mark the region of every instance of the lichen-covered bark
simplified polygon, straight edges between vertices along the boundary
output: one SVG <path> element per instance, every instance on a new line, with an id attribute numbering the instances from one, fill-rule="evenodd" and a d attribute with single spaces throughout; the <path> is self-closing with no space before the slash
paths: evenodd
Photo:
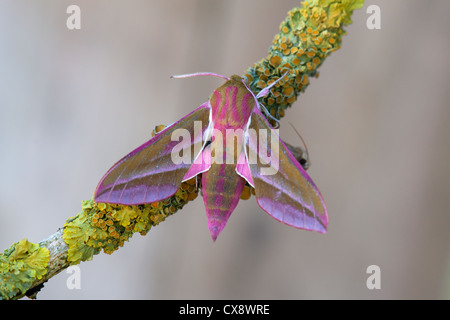
<path id="1" fill-rule="evenodd" d="M 16 243 L 15 243 L 0 256 L 0 297 L 3 299 L 11 299 L 28 291 L 36 280 L 40 280 L 47 272 L 47 268 L 49 261 L 49 250 L 36 243 L 29 242 L 26 238 Z"/>
<path id="2" fill-rule="evenodd" d="M 279 119 L 285 115 L 285 110 L 295 102 L 299 93 L 303 92 L 310 83 L 310 78 L 318 76 L 318 69 L 328 55 L 340 48 L 342 37 L 345 33 L 344 26 L 350 24 L 353 11 L 363 6 L 365 0 L 311 0 L 302 2 L 302 7 L 292 9 L 285 20 L 280 24 L 280 32 L 275 35 L 267 56 L 248 69 L 245 74 L 253 92 L 257 92 L 276 81 L 287 72 L 289 73 L 271 89 L 271 93 L 260 100 L 274 118 Z"/>
<path id="3" fill-rule="evenodd" d="M 67 261 L 71 264 L 77 264 L 83 261 L 91 260 L 93 255 L 97 254 L 102 250 L 106 253 L 110 254 L 120 247 L 136 232 L 145 235 L 152 227 L 157 225 L 171 215 L 179 210 L 188 202 L 196 198 L 198 193 L 198 189 L 196 185 L 196 179 L 192 179 L 183 183 L 175 195 L 163 201 L 150 204 L 133 206 L 128 206 L 99 203 L 95 203 L 93 199 L 87 201 L 83 201 L 82 211 L 76 216 L 68 219 L 64 226 L 64 232 L 63 237 L 68 247 L 68 254 Z"/>

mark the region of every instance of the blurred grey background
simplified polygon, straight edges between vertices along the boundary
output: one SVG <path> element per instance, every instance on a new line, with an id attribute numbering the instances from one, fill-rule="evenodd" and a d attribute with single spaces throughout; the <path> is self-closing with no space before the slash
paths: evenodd
<path id="1" fill-rule="evenodd" d="M 292 122 L 308 143 L 312 164 L 309 172 L 326 200 L 330 217 L 329 232 L 325 235 L 291 228 L 273 220 L 258 207 L 254 198 L 240 203 L 216 243 L 210 239 L 202 199 L 198 199 L 142 237 L 138 234 L 112 255 L 98 254 L 92 261 L 81 264 L 81 290 L 70 290 L 66 287 L 67 273 L 63 272 L 49 281 L 38 296 L 42 299 L 450 299 L 450 166 L 450 127 L 449 0 L 372 0 L 355 13 L 340 50 L 332 54 L 320 69 L 320 75 L 298 99 L 282 122 L 282 137 L 290 143 L 300 145 L 300 141 L 287 122 Z M 169 79 L 169 75 L 203 71 L 240 75 L 253 63 L 266 56 L 268 48 L 288 10 L 299 5 L 299 0 L 218 0 L 46 1 L 0 0 L 0 250 L 23 238 L 38 242 L 53 233 L 81 209 L 81 200 L 90 198 L 99 180 L 112 164 L 148 139 L 155 124 L 171 124 L 201 104 L 222 81 L 215 78 Z M 75 3 L 81 7 L 81 30 L 66 29 L 67 7 Z M 366 7 L 375 3 L 381 7 L 381 30 L 368 30 Z M 375 264 L 381 268 L 381 290 L 368 290 L 366 267 Z"/>

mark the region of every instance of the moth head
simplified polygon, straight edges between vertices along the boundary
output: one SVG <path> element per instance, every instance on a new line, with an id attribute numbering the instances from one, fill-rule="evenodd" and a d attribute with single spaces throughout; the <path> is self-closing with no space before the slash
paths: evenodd
<path id="1" fill-rule="evenodd" d="M 243 78 L 238 75 L 231 75 L 230 80 L 230 81 L 237 82 L 241 83 L 243 80 Z"/>

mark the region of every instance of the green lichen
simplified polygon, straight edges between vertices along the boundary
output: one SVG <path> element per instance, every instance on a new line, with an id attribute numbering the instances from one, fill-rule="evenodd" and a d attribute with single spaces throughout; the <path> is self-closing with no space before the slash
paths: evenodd
<path id="1" fill-rule="evenodd" d="M 195 179 L 183 183 L 175 195 L 163 201 L 144 205 L 130 206 L 118 205 L 103 203 L 95 203 L 93 199 L 87 201 L 83 201 L 82 210 L 77 216 L 68 219 L 64 226 L 64 240 L 68 246 L 68 262 L 72 264 L 77 264 L 83 261 L 91 260 L 93 255 L 97 254 L 102 250 L 106 253 L 110 254 L 120 247 L 136 232 L 144 235 L 149 231 L 152 226 L 155 226 L 180 209 L 188 202 L 196 198 L 198 193 L 195 183 Z"/>
<path id="2" fill-rule="evenodd" d="M 11 299 L 28 291 L 33 283 L 37 280 L 41 279 L 46 273 L 49 260 L 49 250 L 27 240 L 26 238 L 14 244 L 2 254 L 0 254 L 0 299 Z"/>
<path id="3" fill-rule="evenodd" d="M 286 108 L 292 105 L 299 93 L 303 92 L 309 84 L 309 78 L 318 76 L 318 68 L 327 56 L 340 48 L 342 37 L 345 33 L 343 27 L 351 23 L 351 16 L 354 10 L 363 7 L 364 0 L 311 0 L 302 2 L 302 8 L 295 8 L 289 11 L 287 18 L 280 24 L 280 31 L 275 37 L 267 57 L 250 67 L 245 74 L 252 90 L 258 92 L 277 80 L 287 72 L 290 72 L 271 89 L 271 94 L 260 100 L 273 116 L 278 119 L 284 116 Z"/>

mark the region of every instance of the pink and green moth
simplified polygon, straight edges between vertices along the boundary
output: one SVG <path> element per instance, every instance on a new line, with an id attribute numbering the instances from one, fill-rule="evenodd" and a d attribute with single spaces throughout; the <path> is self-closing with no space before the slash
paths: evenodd
<path id="1" fill-rule="evenodd" d="M 258 98 L 266 96 L 275 82 L 255 95 L 240 76 L 234 75 L 229 78 L 213 73 L 198 73 L 176 77 L 187 77 L 201 75 L 210 75 L 223 78 L 227 81 L 212 93 L 208 101 L 180 120 L 169 126 L 142 145 L 118 161 L 104 176 L 99 183 L 95 192 L 95 202 L 129 205 L 137 205 L 157 202 L 172 196 L 177 192 L 182 182 L 201 175 L 201 185 L 209 230 L 214 241 L 225 226 L 231 214 L 237 206 L 243 189 L 246 183 L 253 187 L 258 205 L 275 219 L 293 227 L 325 233 L 327 229 L 328 221 L 327 209 L 319 190 L 309 176 L 287 148 L 262 113 L 265 108 L 258 102 Z M 263 171 L 268 169 L 268 154 L 275 154 L 277 168 L 268 174 Z M 174 148 L 179 151 L 181 146 L 188 161 L 173 161 Z M 189 139 L 179 140 L 180 132 L 188 134 Z M 267 143 L 276 139 L 275 149 L 272 143 Z"/>

